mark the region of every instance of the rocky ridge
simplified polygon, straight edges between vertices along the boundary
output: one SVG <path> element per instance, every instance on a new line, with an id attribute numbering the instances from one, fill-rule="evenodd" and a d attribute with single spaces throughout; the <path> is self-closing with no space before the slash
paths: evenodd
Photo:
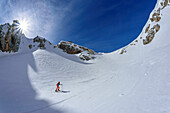
<path id="1" fill-rule="evenodd" d="M 74 44 L 70 41 L 66 42 L 67 41 L 61 41 L 59 44 L 55 45 L 53 44 L 49 41 L 44 38 L 37 36 L 35 38 L 31 39 L 26 38 L 24 34 L 19 30 L 16 31 L 16 23 L 20 23 L 18 22 L 20 21 L 14 20 L 12 25 L 11 25 L 8 23 L 1 25 L 0 26 L 0 53 L 18 53 L 21 48 L 21 46 L 22 44 L 22 47 L 27 48 L 24 50 L 33 51 L 34 51 L 38 49 L 53 49 L 54 51 L 57 49 L 64 50 L 62 51 L 68 54 L 74 54 L 79 58 L 84 61 L 88 61 L 96 58 L 95 56 L 95 52 L 92 50 L 85 47 Z"/>
<path id="2" fill-rule="evenodd" d="M 118 50 L 119 52 L 119 54 L 123 54 L 127 52 L 127 49 L 128 47 L 136 45 L 139 41 L 140 40 L 142 40 L 144 46 L 145 45 L 150 44 L 154 38 L 157 33 L 158 33 L 161 28 L 160 24 L 159 23 L 161 20 L 162 12 L 161 14 L 162 10 L 163 10 L 167 7 L 170 6 L 170 0 L 159 0 L 157 3 L 155 8 L 150 15 L 149 19 L 147 23 L 143 29 L 142 33 L 140 33 L 144 35 L 142 36 L 140 36 L 128 45 Z"/>
<path id="3" fill-rule="evenodd" d="M 82 46 L 80 46 L 71 42 L 72 41 L 65 42 L 67 41 L 62 41 L 57 45 L 58 47 L 59 48 L 63 50 L 63 51 L 69 54 L 78 54 L 79 58 L 83 60 L 88 60 L 86 61 L 93 59 L 95 59 L 95 52 L 92 50 Z"/>

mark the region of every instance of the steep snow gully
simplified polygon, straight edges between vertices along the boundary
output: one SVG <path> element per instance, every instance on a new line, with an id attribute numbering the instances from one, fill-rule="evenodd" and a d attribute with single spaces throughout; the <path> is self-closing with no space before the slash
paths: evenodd
<path id="1" fill-rule="evenodd" d="M 38 49 L 34 51 L 24 52 L 26 49 L 20 50 L 20 54 L 11 54 L 13 55 L 4 54 L 0 56 L 0 113 L 170 113 L 170 63 L 169 65 L 170 57 L 170 39 L 169 35 L 170 23 L 170 6 L 169 8 L 170 1 L 158 0 L 155 8 L 152 12 L 149 19 L 140 35 L 131 43 L 127 46 L 111 53 L 105 53 L 97 54 L 95 60 L 86 61 L 82 61 L 73 55 L 70 55 L 58 49 L 51 48 L 44 50 Z M 63 92 L 57 93 L 55 92 L 56 84 L 59 80 L 63 84 L 62 88 Z M 159 24 L 156 28 L 152 26 Z M 156 20 L 150 19 L 150 18 L 154 18 Z"/>

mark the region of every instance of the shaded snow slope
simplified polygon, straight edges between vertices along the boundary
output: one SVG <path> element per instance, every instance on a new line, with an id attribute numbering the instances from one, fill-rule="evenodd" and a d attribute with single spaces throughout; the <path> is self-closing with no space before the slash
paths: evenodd
<path id="1" fill-rule="evenodd" d="M 1 56 L 0 61 L 2 65 L 0 65 L 0 91 L 1 89 L 0 98 L 0 113 L 74 113 L 170 113 L 170 75 L 170 64 L 168 63 L 170 60 L 170 39 L 169 35 L 170 22 L 169 24 L 170 16 L 170 7 L 168 6 L 161 10 L 161 20 L 159 21 L 160 29 L 156 34 L 153 40 L 148 45 L 143 45 L 143 41 L 146 35 L 144 32 L 147 25 L 150 24 L 157 24 L 148 22 L 139 37 L 137 38 L 137 42 L 134 41 L 135 45 L 127 46 L 125 50 L 128 51 L 124 54 L 119 54 L 121 50 L 101 55 L 97 55 L 96 59 L 86 63 L 79 60 L 74 56 L 66 54 L 59 50 L 55 51 L 52 49 L 31 51 L 23 54 L 19 54 L 8 56 Z M 56 84 L 59 80 L 63 85 L 63 93 L 55 93 Z M 158 0 L 159 4 L 164 0 Z M 158 4 L 157 6 L 154 8 L 158 8 Z M 139 38 L 143 36 L 143 39 Z"/>

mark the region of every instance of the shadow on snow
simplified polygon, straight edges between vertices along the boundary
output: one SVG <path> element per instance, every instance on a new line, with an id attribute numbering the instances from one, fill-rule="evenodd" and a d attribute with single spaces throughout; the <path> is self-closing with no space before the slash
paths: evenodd
<path id="1" fill-rule="evenodd" d="M 34 89 L 32 87 L 30 81 L 28 77 L 28 66 L 29 64 L 36 73 L 37 71 L 33 55 L 30 53 L 27 54 L 15 55 L 11 57 L 1 57 L 0 62 L 1 62 L 0 69 L 1 69 L 0 74 L 0 113 L 30 113 L 34 112 L 39 113 L 64 113 L 64 111 L 59 110 L 51 108 L 52 105 L 49 105 L 49 103 L 43 100 L 37 100 L 35 99 L 36 95 L 36 93 Z M 56 104 L 58 103 L 53 103 Z"/>

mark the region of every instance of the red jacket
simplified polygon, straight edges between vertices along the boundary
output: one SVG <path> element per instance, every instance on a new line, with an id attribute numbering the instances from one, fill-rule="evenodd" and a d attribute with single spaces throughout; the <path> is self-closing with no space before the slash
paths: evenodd
<path id="1" fill-rule="evenodd" d="M 59 90 L 59 88 L 60 82 L 59 81 L 56 85 Z"/>

